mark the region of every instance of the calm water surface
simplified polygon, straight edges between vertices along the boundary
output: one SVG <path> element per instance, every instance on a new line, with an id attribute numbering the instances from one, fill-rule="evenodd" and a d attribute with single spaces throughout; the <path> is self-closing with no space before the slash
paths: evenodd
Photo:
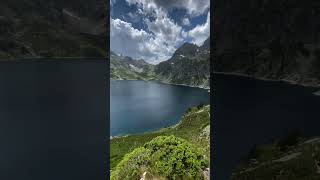
<path id="1" fill-rule="evenodd" d="M 226 75 L 214 75 L 214 80 L 212 93 L 214 97 L 214 101 L 212 103 L 214 107 L 213 114 L 214 119 L 213 134 L 213 140 L 214 158 L 213 162 L 216 179 L 223 180 L 229 179 L 230 174 L 242 158 L 246 156 L 255 143 L 258 145 L 268 143 L 273 139 L 284 137 L 294 130 L 299 130 L 305 137 L 316 136 L 320 136 L 320 97 L 313 94 L 317 89 L 305 87 L 279 82 L 271 82 L 256 80 L 249 78 Z"/>
<path id="2" fill-rule="evenodd" d="M 105 169 L 110 169 L 105 166 L 106 152 L 105 134 L 108 116 L 106 111 L 108 104 L 106 100 L 109 96 L 108 89 L 105 85 L 105 77 L 107 66 L 107 61 L 98 61 L 62 60 L 58 59 L 47 61 L 31 61 L 0 63 L 0 180 L 96 180 L 105 179 Z"/>
<path id="3" fill-rule="evenodd" d="M 171 85 L 154 82 L 136 81 L 118 81 L 112 80 L 110 86 L 110 122 L 111 128 L 110 132 L 112 136 L 147 132 L 176 124 L 187 109 L 192 106 L 199 105 L 200 103 L 209 104 L 210 99 L 210 95 L 207 90 L 182 86 Z"/>

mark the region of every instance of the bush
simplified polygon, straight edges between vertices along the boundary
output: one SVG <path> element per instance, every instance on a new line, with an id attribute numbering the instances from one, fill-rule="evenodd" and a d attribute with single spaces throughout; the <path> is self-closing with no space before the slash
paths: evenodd
<path id="1" fill-rule="evenodd" d="M 132 152 L 126 155 L 121 162 L 117 165 L 116 169 L 112 174 L 111 179 L 117 180 L 120 179 L 139 179 L 141 174 L 146 171 L 152 174 L 157 177 L 164 177 L 168 179 L 202 179 L 202 170 L 208 166 L 208 162 L 204 156 L 199 149 L 190 143 L 185 140 L 178 138 L 174 136 L 159 136 L 147 143 L 142 147 L 136 149 Z"/>
<path id="2" fill-rule="evenodd" d="M 128 179 L 139 179 L 140 175 L 143 172 L 140 172 L 142 167 L 148 165 L 149 161 L 150 161 L 149 156 L 150 158 L 150 152 L 149 150 L 142 147 L 138 148 L 137 148 L 130 153 L 125 155 L 123 159 L 117 166 L 114 172 L 111 173 L 111 179 L 117 180 Z"/>

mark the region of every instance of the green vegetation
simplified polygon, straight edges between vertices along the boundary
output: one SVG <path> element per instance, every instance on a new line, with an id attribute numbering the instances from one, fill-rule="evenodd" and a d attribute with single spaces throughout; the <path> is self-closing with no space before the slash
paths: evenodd
<path id="1" fill-rule="evenodd" d="M 131 157 L 136 157 L 140 154 L 149 152 L 153 154 L 153 156 L 149 156 L 157 159 L 156 154 L 154 150 L 150 149 L 150 147 L 160 145 L 159 142 L 165 143 L 164 137 L 160 138 L 158 136 L 170 136 L 170 139 L 177 140 L 182 143 L 184 147 L 188 146 L 189 148 L 189 143 L 193 145 L 192 146 L 192 152 L 198 154 L 202 154 L 205 161 L 210 159 L 210 105 L 205 106 L 193 107 L 188 110 L 177 125 L 162 129 L 158 131 L 143 134 L 131 135 L 120 137 L 116 137 L 111 139 L 110 146 L 110 163 L 111 171 L 118 171 L 126 164 L 120 163 Z M 169 165 L 161 163 L 157 164 L 158 171 L 154 172 L 149 172 L 152 173 L 164 175 L 161 170 L 163 168 L 168 168 Z M 179 150 L 178 150 L 170 153 L 179 153 Z M 182 172 L 174 170 L 178 174 Z M 164 157 L 171 157 L 172 154 Z M 164 156 L 160 152 L 159 156 Z M 143 149 L 135 149 L 141 147 Z M 152 159 L 149 161 L 157 161 Z M 149 167 L 153 170 L 154 167 Z M 168 142 L 172 142 L 169 139 Z M 198 161 L 196 166 L 198 167 Z M 152 141 L 155 137 L 156 139 Z"/>
<path id="2" fill-rule="evenodd" d="M 241 164 L 232 175 L 231 180 L 254 180 L 258 179 L 263 180 L 268 180 L 272 179 L 277 180 L 316 180 L 320 179 L 320 138 L 316 138 L 308 140 L 303 140 L 296 135 L 296 133 L 292 133 L 287 137 L 277 142 L 270 144 L 254 148 L 246 161 Z"/>
<path id="3" fill-rule="evenodd" d="M 208 161 L 202 153 L 197 147 L 190 143 L 185 140 L 176 137 L 172 135 L 173 136 L 159 136 L 155 138 L 151 141 L 147 143 L 142 147 L 137 148 L 130 153 L 126 155 L 121 162 L 117 165 L 116 170 L 112 172 L 111 179 L 117 180 L 124 179 L 139 179 L 142 173 L 147 172 L 149 176 L 158 177 L 163 177 L 173 179 L 201 179 L 202 175 L 202 170 L 208 166 Z"/>

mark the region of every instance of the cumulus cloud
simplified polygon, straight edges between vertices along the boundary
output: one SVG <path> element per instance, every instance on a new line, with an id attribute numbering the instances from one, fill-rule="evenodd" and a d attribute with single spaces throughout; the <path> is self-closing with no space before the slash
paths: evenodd
<path id="1" fill-rule="evenodd" d="M 210 7 L 210 0 L 125 0 L 130 4 L 137 4 L 143 6 L 145 10 L 157 9 L 161 9 L 165 11 L 169 11 L 175 8 L 185 9 L 189 15 L 195 16 L 200 15 L 206 12 Z"/>
<path id="2" fill-rule="evenodd" d="M 198 45 L 199 46 L 201 46 L 205 40 L 209 37 L 210 33 L 210 12 L 208 12 L 207 17 L 207 19 L 205 23 L 201 25 L 198 25 L 188 32 L 184 35 L 192 39 L 192 42 Z"/>
<path id="3" fill-rule="evenodd" d="M 157 18 L 153 21 L 148 21 L 150 20 L 146 19 L 146 23 L 148 27 L 148 29 L 158 38 L 160 38 L 165 41 L 164 42 L 176 44 L 177 42 L 181 42 L 182 41 L 181 36 L 181 32 L 182 28 L 178 25 L 173 22 L 174 21 L 167 17 L 159 17 L 161 18 Z"/>
<path id="4" fill-rule="evenodd" d="M 168 11 L 173 8 L 185 8 L 190 16 L 193 15 L 204 13 L 209 7 L 210 2 L 206 0 L 199 0 L 195 1 L 191 0 L 180 0 L 174 1 L 170 0 L 126 0 L 129 4 L 133 4 L 137 5 L 137 9 L 136 13 L 129 12 L 127 15 L 130 19 L 123 18 L 124 20 L 110 18 L 110 31 L 111 49 L 117 53 L 129 56 L 137 59 L 141 58 L 151 63 L 155 64 L 165 60 L 168 60 L 180 45 L 187 40 L 198 45 L 202 45 L 204 41 L 208 38 L 210 31 L 210 13 L 207 14 L 207 19 L 205 23 L 201 25 L 198 25 L 189 31 L 185 31 L 182 26 L 178 25 L 174 20 L 169 17 Z M 137 22 L 138 19 L 140 21 L 146 26 L 142 29 L 135 29 L 130 22 Z M 187 15 L 179 22 L 186 26 L 192 25 Z M 197 9 L 198 5 L 204 5 Z"/>
<path id="5" fill-rule="evenodd" d="M 110 6 L 114 6 L 112 5 L 116 3 L 116 0 L 110 0 Z"/>
<path id="6" fill-rule="evenodd" d="M 172 54 L 175 50 L 175 45 L 178 43 L 179 39 L 174 37 L 174 34 L 178 34 L 181 33 L 179 27 L 173 27 L 171 30 L 166 23 L 168 20 L 149 22 L 150 28 L 152 32 L 149 33 L 144 30 L 140 30 L 133 28 L 131 23 L 126 22 L 119 19 L 111 19 L 110 24 L 110 31 L 111 49 L 117 53 L 133 57 L 134 58 L 139 59 L 141 58 L 146 60 L 151 63 L 157 63 L 169 59 Z M 169 35 L 165 33 L 170 32 Z M 181 37 L 179 41 L 182 41 Z"/>
<path id="7" fill-rule="evenodd" d="M 182 24 L 186 26 L 189 26 L 190 24 L 190 22 L 188 18 L 183 18 L 182 20 Z"/>

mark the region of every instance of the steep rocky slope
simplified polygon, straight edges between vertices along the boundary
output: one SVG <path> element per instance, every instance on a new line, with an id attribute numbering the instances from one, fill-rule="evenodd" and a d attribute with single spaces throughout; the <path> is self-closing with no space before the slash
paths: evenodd
<path id="1" fill-rule="evenodd" d="M 172 57 L 168 60 L 160 63 L 156 66 L 155 71 L 157 75 L 157 79 L 158 79 L 164 82 L 178 84 L 183 84 L 193 86 L 209 88 L 210 70 L 210 43 L 208 38 L 200 48 L 194 44 L 186 43 L 176 50 Z"/>
<path id="2" fill-rule="evenodd" d="M 301 84 L 319 86 L 320 82 L 320 50 L 319 46 L 320 34 L 320 23 L 318 20 L 320 17 L 320 2 L 315 0 L 308 1 L 290 0 L 271 0 L 265 1 L 245 0 L 241 1 L 235 0 L 229 0 L 225 1 L 215 1 L 214 5 L 213 36 L 214 70 L 219 72 L 238 73 L 260 78 L 279 80 L 286 80 Z"/>
<path id="3" fill-rule="evenodd" d="M 4 0 L 0 2 L 0 59 L 4 60 L 29 57 L 106 57 L 107 33 L 106 22 L 107 16 L 107 2 L 95 0 L 90 2 L 83 0 L 34 0 L 30 1 L 26 0 Z"/>

